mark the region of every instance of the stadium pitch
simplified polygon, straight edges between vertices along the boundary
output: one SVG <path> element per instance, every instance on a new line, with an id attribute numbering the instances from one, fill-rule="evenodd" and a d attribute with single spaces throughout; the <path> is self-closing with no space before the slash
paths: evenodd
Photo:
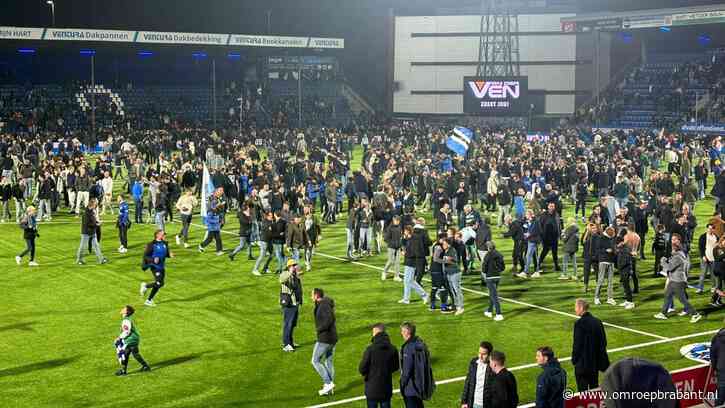
<path id="1" fill-rule="evenodd" d="M 489 302 L 477 276 L 464 277 L 466 311 L 461 317 L 431 312 L 419 299 L 401 306 L 402 283 L 379 279 L 385 255 L 363 258 L 351 263 L 345 260 L 345 217 L 333 225 L 323 225 L 322 238 L 313 261 L 313 269 L 303 277 L 305 298 L 295 336 L 301 346 L 295 353 L 282 353 L 278 277 L 272 273 L 258 278 L 251 274 L 253 262 L 240 255 L 235 262 L 209 251 L 199 254 L 195 248 L 205 233 L 196 214 L 188 250 L 173 243 L 173 235 L 182 227 L 177 223 L 168 224 L 170 246 L 176 257 L 168 260 L 166 284 L 157 297 L 157 308 L 145 308 L 138 292 L 138 283 L 152 278 L 140 268 L 143 246 L 153 238 L 154 224 L 134 224 L 129 233 L 129 252 L 117 254 L 118 240 L 114 216 L 104 216 L 102 248 L 109 264 L 77 266 L 74 261 L 80 234 L 80 219 L 59 213 L 51 222 L 40 224 L 37 257 L 40 267 L 16 266 L 13 257 L 24 248 L 21 230 L 13 223 L 0 224 L 0 251 L 2 307 L 0 311 L 0 386 L 3 391 L 3 407 L 110 407 L 134 405 L 160 407 L 364 407 L 363 382 L 356 368 L 370 337 L 371 323 L 385 322 L 396 346 L 402 345 L 397 326 L 404 320 L 413 321 L 431 350 L 434 374 L 439 385 L 429 407 L 458 407 L 467 366 L 483 339 L 507 354 L 507 365 L 517 377 L 522 404 L 534 401 L 536 376 L 540 373 L 534 358 L 537 346 L 551 345 L 567 371 L 570 388 L 575 388 L 571 355 L 575 297 L 593 298 L 592 292 L 584 296 L 582 282 L 560 281 L 548 257 L 542 278 L 524 280 L 511 277 L 511 242 L 493 225 L 494 238 L 508 266 L 499 288 L 505 320 L 498 323 L 482 315 Z M 709 306 L 709 293 L 698 295 L 689 290 L 692 303 L 705 316 L 696 325 L 677 315 L 664 322 L 652 317 L 662 306 L 664 278 L 652 278 L 653 256 L 647 252 L 647 260 L 637 262 L 640 286 L 633 311 L 610 305 L 592 306 L 591 312 L 605 322 L 611 361 L 634 355 L 658 361 L 671 370 L 694 365 L 679 354 L 682 345 L 709 340 L 722 325 L 723 312 Z M 329 398 L 316 395 L 321 383 L 310 362 L 315 336 L 310 291 L 319 286 L 335 300 L 339 337 L 335 359 L 337 392 Z M 133 360 L 127 377 L 117 378 L 113 339 L 118 335 L 119 309 L 128 303 L 137 307 L 136 321 L 142 337 L 141 350 L 153 371 L 142 374 Z M 711 198 L 697 203 L 697 238 L 703 231 L 714 207 Z M 229 252 L 238 242 L 236 217 L 230 214 L 223 232 L 224 248 Z M 691 279 L 699 273 L 697 246 L 693 245 Z M 615 285 L 616 300 L 624 300 L 618 281 Z M 574 208 L 566 202 L 564 218 L 572 214 Z M 398 394 L 393 406 L 403 405 Z"/>

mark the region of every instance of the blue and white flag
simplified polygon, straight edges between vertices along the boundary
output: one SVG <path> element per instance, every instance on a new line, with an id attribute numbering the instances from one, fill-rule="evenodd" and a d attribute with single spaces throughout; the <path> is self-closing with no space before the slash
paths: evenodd
<path id="1" fill-rule="evenodd" d="M 203 169 L 202 185 L 201 198 L 201 209 L 200 214 L 205 225 L 206 225 L 206 219 L 207 215 L 209 198 L 213 193 L 215 189 L 209 173 L 207 166 L 205 162 Z"/>
<path id="2" fill-rule="evenodd" d="M 461 156 L 465 156 L 474 137 L 473 131 L 467 128 L 459 126 L 457 126 L 453 129 L 453 133 L 448 138 L 446 144 L 449 149 L 457 154 Z"/>

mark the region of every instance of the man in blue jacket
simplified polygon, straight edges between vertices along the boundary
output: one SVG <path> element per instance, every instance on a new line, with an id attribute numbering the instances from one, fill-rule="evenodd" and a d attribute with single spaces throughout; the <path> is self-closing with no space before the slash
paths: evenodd
<path id="1" fill-rule="evenodd" d="M 143 223 L 143 199 L 144 189 L 143 185 L 140 180 L 135 180 L 132 186 L 131 190 L 134 201 L 135 207 L 135 223 L 139 224 Z"/>
<path id="2" fill-rule="evenodd" d="M 409 322 L 404 322 L 401 326 L 401 335 L 405 341 L 401 349 L 401 358 L 400 391 L 404 401 L 406 408 L 424 408 L 423 398 L 424 398 L 426 378 L 429 374 L 424 372 L 425 368 L 430 366 L 430 360 L 427 348 L 425 344 L 420 338 L 416 336 L 416 328 L 414 324 Z M 416 354 L 421 353 L 425 353 L 426 361 L 421 364 L 416 358 Z"/>
<path id="3" fill-rule="evenodd" d="M 555 357 L 553 350 L 549 346 L 538 347 L 536 354 L 537 363 L 542 367 L 543 371 L 538 377 L 537 381 L 536 398 L 536 408 L 564 408 L 564 399 L 563 394 L 566 388 L 567 379 L 566 378 L 566 373 L 561 367 L 559 362 Z"/>

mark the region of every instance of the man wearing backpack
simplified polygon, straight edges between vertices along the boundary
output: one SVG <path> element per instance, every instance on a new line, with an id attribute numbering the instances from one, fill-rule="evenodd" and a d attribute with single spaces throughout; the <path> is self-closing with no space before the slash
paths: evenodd
<path id="1" fill-rule="evenodd" d="M 404 322 L 401 326 L 401 335 L 405 342 L 401 348 L 401 360 L 400 391 L 404 401 L 406 408 L 424 408 L 423 400 L 429 400 L 435 390 L 435 382 L 433 378 L 429 352 L 426 345 L 420 338 L 416 336 L 416 328 L 414 324 L 409 322 Z"/>
<path id="2" fill-rule="evenodd" d="M 500 275 L 505 269 L 505 264 L 502 254 L 497 250 L 493 241 L 486 242 L 487 253 L 483 262 L 482 277 L 484 283 L 488 290 L 490 303 L 487 311 L 483 312 L 485 316 L 490 318 L 493 317 L 495 321 L 500 321 L 504 319 L 501 313 L 500 305 L 497 293 L 497 288 L 500 281 Z M 495 318 L 491 313 L 495 310 L 496 313 Z"/>

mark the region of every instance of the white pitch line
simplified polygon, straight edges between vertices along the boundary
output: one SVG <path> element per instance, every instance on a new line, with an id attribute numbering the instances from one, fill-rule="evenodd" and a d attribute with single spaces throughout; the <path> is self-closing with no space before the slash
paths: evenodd
<path id="1" fill-rule="evenodd" d="M 608 353 L 613 353 L 648 347 L 654 345 L 663 344 L 716 333 L 719 331 L 717 330 L 708 331 L 671 338 L 667 338 L 633 345 L 610 349 L 607 350 Z M 359 396 L 306 407 L 307 408 L 322 408 L 345 404 L 366 399 L 366 396 Z M 436 380 L 436 385 L 440 385 L 464 381 L 467 376 L 463 376 L 437 381 Z M 538 363 L 532 363 L 509 368 L 507 369 L 510 371 L 517 371 L 535 367 L 537 367 Z M 558 360 L 561 362 L 571 361 L 571 357 L 566 357 Z M 401 391 L 398 389 L 394 389 L 392 393 L 396 394 Z"/>
<path id="2" fill-rule="evenodd" d="M 509 298 L 499 297 L 499 299 L 508 302 L 553 313 L 577 319 L 580 318 L 574 314 L 564 312 L 549 308 L 528 303 Z M 638 334 L 662 340 L 668 339 L 666 337 L 662 336 L 614 324 L 605 322 L 602 321 L 603 325 Z M 351 263 L 379 270 L 383 270 L 384 268 L 359 262 L 352 261 Z M 488 296 L 488 293 L 472 289 L 460 287 L 465 291 L 485 296 Z M 346 259 L 325 254 L 320 252 L 315 252 L 319 255 L 334 259 L 346 261 Z M 424 280 L 429 281 L 429 278 Z"/>

